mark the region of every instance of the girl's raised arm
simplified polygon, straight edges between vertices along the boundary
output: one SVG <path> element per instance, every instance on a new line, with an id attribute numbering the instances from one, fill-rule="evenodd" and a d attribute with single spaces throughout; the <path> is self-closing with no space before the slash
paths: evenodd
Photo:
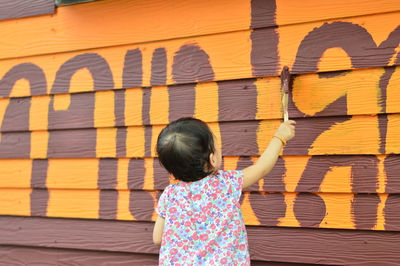
<path id="1" fill-rule="evenodd" d="M 296 121 L 290 120 L 281 124 L 279 128 L 270 142 L 267 148 L 255 164 L 244 169 L 243 170 L 243 176 L 244 174 L 243 183 L 243 188 L 246 188 L 252 185 L 269 173 L 275 164 L 278 158 L 280 152 L 285 143 L 293 138 L 295 134 L 295 127 Z"/>

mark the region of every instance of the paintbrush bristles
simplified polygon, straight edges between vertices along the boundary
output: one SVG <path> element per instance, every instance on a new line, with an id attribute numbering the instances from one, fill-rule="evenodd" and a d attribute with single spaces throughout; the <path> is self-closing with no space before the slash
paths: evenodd
<path id="1" fill-rule="evenodd" d="M 290 76 L 289 68 L 286 66 L 284 66 L 281 73 L 281 85 L 283 88 L 284 93 L 289 93 L 289 87 L 291 75 Z"/>

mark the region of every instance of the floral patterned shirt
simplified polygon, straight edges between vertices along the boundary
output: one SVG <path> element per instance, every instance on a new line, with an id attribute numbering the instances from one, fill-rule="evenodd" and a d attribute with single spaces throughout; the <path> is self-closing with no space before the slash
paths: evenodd
<path id="1" fill-rule="evenodd" d="M 243 182 L 243 171 L 218 171 L 217 175 L 211 175 L 195 182 L 184 182 L 168 185 L 160 197 L 156 211 L 165 221 L 159 258 L 159 265 L 250 265 L 246 230 L 239 203 Z"/>

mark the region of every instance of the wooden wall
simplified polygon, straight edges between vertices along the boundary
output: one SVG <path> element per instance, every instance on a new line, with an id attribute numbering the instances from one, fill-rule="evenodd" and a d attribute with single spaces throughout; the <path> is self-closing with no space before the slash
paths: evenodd
<path id="1" fill-rule="evenodd" d="M 242 209 L 248 229 L 251 258 L 256 263 L 283 263 L 367 265 L 397 264 L 400 259 L 400 90 L 400 3 L 396 0 L 262 0 L 219 0 L 149 1 L 105 0 L 53 9 L 48 5 L 40 12 L 5 17 L 0 10 L 0 125 L 0 263 L 23 265 L 27 263 L 106 265 L 140 265 L 157 263 L 158 248 L 152 244 L 151 237 L 157 199 L 170 180 L 155 158 L 154 145 L 159 132 L 169 122 L 183 116 L 194 116 L 208 122 L 222 148 L 225 169 L 241 169 L 252 164 L 266 147 L 281 121 L 280 71 L 286 64 L 294 75 L 288 115 L 297 121 L 296 137 L 286 146 L 276 166 L 266 178 L 246 191 L 242 199 Z M 0 9 L 11 3 L 29 3 L 33 10 L 47 1 L 19 1 L 0 1 Z"/>

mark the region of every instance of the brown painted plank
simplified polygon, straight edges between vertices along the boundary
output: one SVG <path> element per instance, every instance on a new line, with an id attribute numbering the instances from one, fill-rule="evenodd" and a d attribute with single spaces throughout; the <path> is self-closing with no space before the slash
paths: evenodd
<path id="1" fill-rule="evenodd" d="M 399 199 L 397 194 L 329 193 L 264 193 L 254 193 L 244 192 L 241 207 L 246 225 L 283 226 L 375 230 L 391 230 L 396 231 L 400 230 L 398 214 L 395 210 L 399 207 Z M 154 210 L 161 192 L 154 191 L 102 190 L 25 189 L 1 189 L 1 199 L 5 201 L 0 203 L 0 215 L 25 215 L 70 218 L 110 219 L 144 221 L 154 221 L 157 215 Z"/>
<path id="2" fill-rule="evenodd" d="M 33 16 L 46 15 L 55 13 L 55 5 L 53 0 L 18 0 L 10 1 L 2 0 L 0 3 L 0 20 L 13 19 Z"/>
<path id="3" fill-rule="evenodd" d="M 77 129 L 25 132 L 6 132 L 1 135 L 0 158 L 83 158 L 148 157 L 155 156 L 154 146 L 158 135 L 164 126 L 159 125 L 155 126 L 137 126 L 122 128 Z M 296 135 L 283 150 L 283 155 L 344 155 L 400 153 L 399 133 L 400 114 L 391 115 L 369 115 L 330 117 L 297 118 Z M 279 120 L 244 121 L 209 123 L 210 127 L 217 137 L 218 144 L 222 149 L 222 156 L 256 156 L 263 152 L 282 121 Z M 3 127 L 7 126 L 12 120 L 4 122 Z"/>
<path id="4" fill-rule="evenodd" d="M 119 265 L 123 266 L 134 265 L 158 265 L 158 254 L 144 254 L 116 252 L 103 252 L 66 249 L 46 248 L 29 247 L 9 246 L 0 246 L 0 250 L 1 264 L 10 265 L 22 266 L 35 264 L 40 265 Z M 251 265 L 262 266 L 260 265 L 277 266 L 306 266 L 309 264 L 290 263 L 259 261 L 251 261 Z"/>
<path id="5" fill-rule="evenodd" d="M 252 260 L 300 263 L 319 263 L 339 265 L 358 265 L 386 263 L 396 264 L 400 258 L 398 253 L 399 237 L 399 232 L 375 232 L 348 230 L 311 229 L 260 227 L 253 227 L 248 227 L 249 245 Z M 57 219 L 1 216 L 0 221 L 0 245 L 17 245 L 41 247 L 70 248 L 87 250 L 128 252 L 154 254 L 158 253 L 158 248 L 151 243 L 152 223 L 139 222 L 95 221 L 89 220 Z"/>
<path id="6" fill-rule="evenodd" d="M 17 265 L 15 266 L 29 265 L 97 265 L 158 265 L 158 255 L 152 254 L 142 254 L 99 251 L 77 250 L 68 249 L 50 248 L 24 247 L 12 246 L 0 246 L 1 265 Z"/>
<path id="7" fill-rule="evenodd" d="M 157 158 L 121 158 L 117 159 L 109 158 L 100 159 L 88 158 L 75 158 L 71 159 L 45 159 L 41 160 L 21 159 L 0 159 L 0 188 L 38 188 L 61 189 L 142 189 L 147 191 L 164 189 L 172 181 L 166 171 L 160 164 Z M 398 165 L 400 165 L 400 155 L 373 155 L 337 156 L 333 155 L 325 156 L 313 155 L 315 156 L 281 156 L 272 171 L 256 185 L 245 189 L 249 191 L 298 192 L 375 193 L 400 193 L 400 184 L 397 178 Z M 254 163 L 259 157 L 223 157 L 223 166 L 225 170 L 242 169 Z"/>

